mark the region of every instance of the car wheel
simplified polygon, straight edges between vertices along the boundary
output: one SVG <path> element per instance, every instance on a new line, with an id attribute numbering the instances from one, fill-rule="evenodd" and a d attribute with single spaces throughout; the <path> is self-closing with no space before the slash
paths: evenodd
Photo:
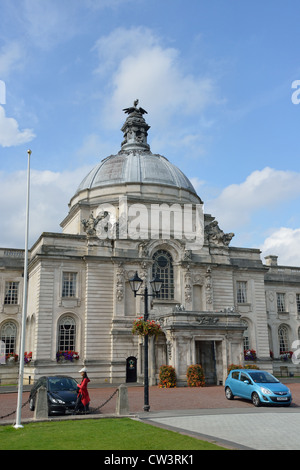
<path id="1" fill-rule="evenodd" d="M 34 399 L 32 398 L 30 398 L 29 403 L 29 409 L 32 411 L 34 411 L 35 408 L 34 403 Z"/>
<path id="2" fill-rule="evenodd" d="M 226 387 L 225 391 L 225 395 L 228 400 L 232 400 L 234 397 L 234 396 L 230 388 L 228 387 Z"/>
<path id="3" fill-rule="evenodd" d="M 260 400 L 260 399 L 257 393 L 255 391 L 252 395 L 252 402 L 254 406 L 259 407 L 261 403 Z"/>

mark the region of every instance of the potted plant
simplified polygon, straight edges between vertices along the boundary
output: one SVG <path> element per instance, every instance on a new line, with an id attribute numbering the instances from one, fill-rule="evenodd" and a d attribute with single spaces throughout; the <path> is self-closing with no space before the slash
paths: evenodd
<path id="1" fill-rule="evenodd" d="M 205 385 L 205 378 L 203 369 L 201 365 L 200 364 L 196 364 L 188 367 L 186 376 L 187 376 L 188 387 L 204 387 Z"/>
<path id="2" fill-rule="evenodd" d="M 176 377 L 175 368 L 172 366 L 168 365 L 164 365 L 160 367 L 159 380 L 159 385 L 158 383 L 159 388 L 175 388 L 176 386 Z"/>

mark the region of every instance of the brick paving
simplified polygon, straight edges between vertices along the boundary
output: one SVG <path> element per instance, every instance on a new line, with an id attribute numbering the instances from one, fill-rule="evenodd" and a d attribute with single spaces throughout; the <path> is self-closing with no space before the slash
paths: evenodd
<path id="1" fill-rule="evenodd" d="M 155 386 L 149 388 L 150 405 L 151 411 L 176 410 L 213 409 L 238 409 L 253 408 L 252 404 L 246 400 L 236 399 L 229 401 L 224 397 L 224 387 L 220 386 L 215 386 L 200 388 L 193 388 L 183 387 L 172 389 L 161 389 Z M 113 393 L 118 386 L 108 386 L 96 388 L 96 383 L 89 388 L 91 400 L 91 408 L 96 408 L 104 403 Z M 143 411 L 144 395 L 142 386 L 128 386 L 128 393 L 130 413 L 139 413 Z M 17 393 L 0 393 L 0 417 L 16 409 L 17 401 Z M 300 383 L 289 383 L 288 385 L 292 392 L 293 396 L 293 402 L 292 407 L 300 407 Z M 114 414 L 116 407 L 116 394 L 100 411 L 102 415 L 109 414 Z M 27 404 L 22 411 L 22 418 L 32 418 L 33 414 Z M 28 398 L 29 392 L 23 391 L 23 404 Z M 6 419 L 13 420 L 14 415 Z"/>

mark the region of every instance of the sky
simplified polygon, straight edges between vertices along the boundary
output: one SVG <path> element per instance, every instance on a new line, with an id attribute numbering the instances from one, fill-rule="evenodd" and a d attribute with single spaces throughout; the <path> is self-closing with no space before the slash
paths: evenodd
<path id="1" fill-rule="evenodd" d="M 299 146 L 300 98 L 300 4 L 298 0 L 146 0 L 0 0 L 0 247 L 24 249 L 26 197 L 27 149 L 31 149 L 31 175 L 29 245 L 33 244 L 42 232 L 61 232 L 60 223 L 68 213 L 68 204 L 84 176 L 104 158 L 119 151 L 123 136 L 120 130 L 126 118 L 122 110 L 138 98 L 141 106 L 147 110 L 146 120 L 150 127 L 148 139 L 152 152 L 161 154 L 181 169 L 192 182 L 204 204 L 204 211 L 213 215 L 223 231 L 236 233 L 230 245 L 261 249 L 261 259 L 270 254 L 278 256 L 278 264 L 300 266 L 300 150 Z"/>

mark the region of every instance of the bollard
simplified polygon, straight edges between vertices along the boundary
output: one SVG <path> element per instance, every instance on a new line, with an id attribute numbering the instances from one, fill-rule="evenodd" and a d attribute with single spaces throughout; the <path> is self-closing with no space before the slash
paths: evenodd
<path id="1" fill-rule="evenodd" d="M 128 391 L 126 385 L 122 384 L 123 385 L 120 385 L 118 389 L 118 393 L 116 405 L 116 414 L 119 415 L 128 415 L 129 413 Z"/>
<path id="2" fill-rule="evenodd" d="M 48 404 L 47 391 L 45 387 L 40 387 L 37 392 L 36 402 L 35 403 L 34 418 L 35 420 L 40 419 L 48 419 Z"/>

